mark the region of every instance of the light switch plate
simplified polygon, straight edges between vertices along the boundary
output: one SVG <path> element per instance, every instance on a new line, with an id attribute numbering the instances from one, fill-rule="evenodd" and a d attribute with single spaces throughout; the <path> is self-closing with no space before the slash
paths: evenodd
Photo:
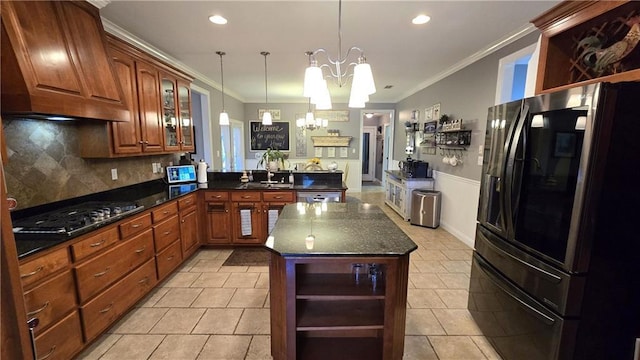
<path id="1" fill-rule="evenodd" d="M 478 160 L 477 164 L 481 166 L 483 165 L 483 156 L 478 156 Z"/>
<path id="2" fill-rule="evenodd" d="M 116 180 L 118 179 L 117 168 L 113 168 L 115 169 L 111 169 L 111 176 L 112 180 Z"/>

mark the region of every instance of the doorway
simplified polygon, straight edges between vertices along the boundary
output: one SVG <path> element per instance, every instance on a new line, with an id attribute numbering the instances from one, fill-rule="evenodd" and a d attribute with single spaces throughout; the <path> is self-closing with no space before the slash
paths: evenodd
<path id="1" fill-rule="evenodd" d="M 362 170 L 361 183 L 363 191 L 372 191 L 374 187 L 382 192 L 385 178 L 385 170 L 391 169 L 393 161 L 393 126 L 394 110 L 361 110 L 362 127 L 361 125 L 362 141 L 361 152 L 360 156 L 362 163 Z"/>
<path id="2" fill-rule="evenodd" d="M 362 182 L 369 182 L 374 181 L 375 177 L 376 165 L 376 133 L 377 131 L 375 126 L 364 126 L 362 136 Z"/>

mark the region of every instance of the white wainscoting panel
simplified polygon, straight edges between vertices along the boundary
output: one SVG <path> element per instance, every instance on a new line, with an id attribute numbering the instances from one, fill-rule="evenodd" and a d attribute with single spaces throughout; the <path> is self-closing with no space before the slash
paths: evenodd
<path id="1" fill-rule="evenodd" d="M 434 171 L 435 185 L 436 190 L 441 192 L 441 214 L 440 225 L 447 231 L 471 247 L 474 248 L 477 213 L 479 200 L 480 182 L 473 180 L 456 176 L 442 172 Z"/>

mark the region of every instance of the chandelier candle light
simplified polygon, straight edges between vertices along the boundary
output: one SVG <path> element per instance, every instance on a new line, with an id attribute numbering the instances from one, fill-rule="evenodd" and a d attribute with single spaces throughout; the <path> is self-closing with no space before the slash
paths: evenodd
<path id="1" fill-rule="evenodd" d="M 222 99 L 222 112 L 220 113 L 219 120 L 219 125 L 230 125 L 228 113 L 225 111 L 224 98 L 225 94 L 224 93 L 224 85 L 223 66 L 223 62 L 222 57 L 227 54 L 226 53 L 222 51 L 217 51 L 216 54 L 220 56 L 221 81 Z"/>
<path id="2" fill-rule="evenodd" d="M 344 57 L 342 55 L 342 45 L 341 8 L 342 0 L 339 1 L 338 26 L 338 58 L 333 61 L 324 48 L 320 48 L 313 51 L 309 51 L 305 53 L 309 59 L 309 67 L 306 68 L 305 72 L 303 96 L 310 98 L 311 103 L 315 104 L 317 109 L 331 109 L 331 100 L 326 81 L 323 74 L 323 68 L 328 68 L 330 73 L 327 77 L 331 77 L 339 87 L 345 86 L 351 77 L 352 80 L 349 103 L 349 107 L 354 108 L 364 108 L 367 101 L 369 101 L 369 95 L 374 94 L 376 90 L 374 81 L 370 65 L 366 61 L 363 50 L 355 46 L 349 49 Z M 318 66 L 316 55 L 322 52 L 325 54 L 329 63 Z M 345 65 L 352 51 L 360 52 L 356 62 Z M 348 72 L 353 65 L 353 73 Z"/>
<path id="3" fill-rule="evenodd" d="M 272 125 L 272 116 L 270 112 L 268 110 L 267 85 L 267 57 L 271 53 L 264 51 L 263 50 L 260 54 L 264 56 L 265 79 L 265 109 L 267 109 L 263 114 L 262 119 L 262 124 L 265 125 Z"/>

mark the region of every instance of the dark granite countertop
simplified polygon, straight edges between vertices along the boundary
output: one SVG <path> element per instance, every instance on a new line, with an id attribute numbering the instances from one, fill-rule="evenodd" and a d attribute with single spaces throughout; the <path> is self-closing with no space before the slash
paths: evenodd
<path id="1" fill-rule="evenodd" d="M 417 245 L 377 206 L 366 203 L 327 203 L 325 211 L 318 215 L 313 207 L 324 205 L 318 203 L 314 204 L 300 203 L 286 205 L 283 210 L 266 244 L 267 248 L 284 256 L 398 256 L 407 254 L 417 249 Z M 311 234 L 316 238 L 312 241 L 307 241 L 306 237 Z M 301 214 L 300 207 L 305 207 L 305 213 Z"/>
<path id="2" fill-rule="evenodd" d="M 144 207 L 140 211 L 145 211 L 201 189 L 216 190 L 241 190 L 246 189 L 264 191 L 291 190 L 299 191 L 342 190 L 348 189 L 341 180 L 341 173 L 324 174 L 294 173 L 295 178 L 294 185 L 286 188 L 279 187 L 267 188 L 258 187 L 254 188 L 240 183 L 239 178 L 242 173 L 215 173 L 209 172 L 209 182 L 204 184 L 188 183 L 184 184 L 168 185 L 163 179 L 155 180 L 70 199 L 19 210 L 12 212 L 11 216 L 13 220 L 32 216 L 90 201 L 114 201 L 133 202 Z M 23 258 L 73 239 L 86 233 L 82 233 L 74 236 L 49 240 L 30 240 L 16 239 L 18 257 Z M 254 176 L 257 184 L 264 176 L 266 180 L 266 172 L 256 171 Z M 140 212 L 139 211 L 114 220 L 119 221 Z M 279 176 L 288 176 L 288 172 L 275 173 Z M 93 230 L 101 228 L 110 224 L 106 222 Z"/>

